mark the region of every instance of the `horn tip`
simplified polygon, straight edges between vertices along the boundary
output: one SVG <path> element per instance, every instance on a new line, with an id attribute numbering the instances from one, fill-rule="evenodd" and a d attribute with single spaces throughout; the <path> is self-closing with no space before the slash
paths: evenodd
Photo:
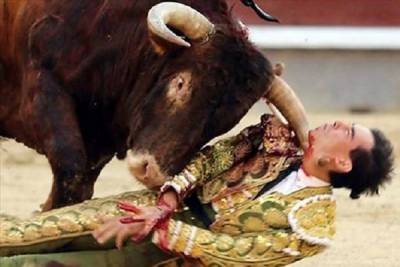
<path id="1" fill-rule="evenodd" d="M 188 48 L 191 47 L 191 44 L 185 41 L 181 44 L 184 44 L 182 45 Z"/>

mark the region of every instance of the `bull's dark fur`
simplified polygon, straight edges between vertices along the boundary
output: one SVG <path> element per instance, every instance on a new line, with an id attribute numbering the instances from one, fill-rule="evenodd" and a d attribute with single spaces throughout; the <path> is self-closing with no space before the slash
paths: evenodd
<path id="1" fill-rule="evenodd" d="M 122 0 L 0 0 L 0 135 L 13 138 L 47 155 L 55 177 L 55 181 L 45 209 L 71 204 L 92 197 L 93 185 L 103 166 L 116 154 L 123 156 L 128 148 L 147 151 L 155 155 L 162 169 L 169 174 L 178 172 L 196 151 L 212 138 L 232 128 L 263 93 L 271 81 L 271 67 L 268 61 L 248 42 L 230 13 L 224 0 L 184 0 L 178 1 L 193 7 L 208 17 L 217 27 L 216 34 L 205 44 L 192 43 L 192 48 L 170 47 L 165 55 L 159 56 L 150 44 L 146 21 L 147 12 L 151 6 L 162 1 Z M 166 97 L 166 85 L 181 70 L 192 71 L 192 96 L 186 107 L 174 114 Z"/>

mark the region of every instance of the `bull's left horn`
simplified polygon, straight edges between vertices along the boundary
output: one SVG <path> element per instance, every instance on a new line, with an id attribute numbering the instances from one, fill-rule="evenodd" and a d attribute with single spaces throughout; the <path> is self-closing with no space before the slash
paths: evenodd
<path id="1" fill-rule="evenodd" d="M 163 39 L 180 46 L 190 47 L 190 43 L 187 42 L 182 38 L 178 36 L 167 27 L 167 25 L 172 27 L 182 32 L 188 38 L 195 41 L 202 41 L 207 39 L 214 31 L 214 25 L 203 15 L 201 13 L 190 7 L 179 3 L 171 2 L 163 2 L 152 7 L 148 13 L 147 21 L 150 32 L 155 35 Z"/>
<path id="2" fill-rule="evenodd" d="M 267 100 L 274 104 L 287 120 L 290 126 L 294 129 L 302 147 L 305 150 L 308 146 L 308 137 L 309 125 L 308 121 L 304 107 L 299 99 L 291 87 L 279 76 L 275 75 L 274 80 L 271 85 L 266 95 Z"/>

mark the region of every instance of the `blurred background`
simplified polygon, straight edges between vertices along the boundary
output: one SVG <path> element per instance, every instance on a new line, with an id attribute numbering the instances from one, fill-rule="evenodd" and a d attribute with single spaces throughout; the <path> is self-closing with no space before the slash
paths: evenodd
<path id="1" fill-rule="evenodd" d="M 360 123 L 369 127 L 379 127 L 393 141 L 396 157 L 396 170 L 393 182 L 382 191 L 380 197 L 363 197 L 356 201 L 349 199 L 347 190 L 334 190 L 337 201 L 337 233 L 334 245 L 322 254 L 291 265 L 298 267 L 314 266 L 395 267 L 400 266 L 400 172 L 399 168 L 400 142 L 400 0 L 260 0 L 256 1 L 262 8 L 280 19 L 280 24 L 268 23 L 258 18 L 252 10 L 243 6 L 239 0 L 229 0 L 234 14 L 249 27 L 250 39 L 263 50 L 272 63 L 282 62 L 286 65 L 284 77 L 297 92 L 309 113 L 311 127 L 327 122 L 337 120 Z M 52 175 L 46 159 L 35 152 L 13 141 L 0 139 L 0 212 L 25 217 L 30 216 L 46 198 L 51 186 Z M 95 198 L 142 188 L 129 174 L 124 161 L 113 160 L 102 172 L 95 187 Z M 234 134 L 248 125 L 257 123 L 261 114 L 267 112 L 267 107 L 259 101 L 228 135 Z"/>
<path id="2" fill-rule="evenodd" d="M 383 111 L 400 111 L 400 0 L 332 0 L 328 1 L 310 0 L 266 0 L 255 1 L 263 9 L 280 20 L 280 24 L 267 22 L 257 17 L 253 10 L 244 6 L 237 0 L 230 0 L 233 11 L 244 23 L 249 26 L 250 39 L 261 48 L 273 63 L 284 62 L 286 66 L 285 79 L 293 85 L 309 111 L 352 111 L 356 112 Z"/>

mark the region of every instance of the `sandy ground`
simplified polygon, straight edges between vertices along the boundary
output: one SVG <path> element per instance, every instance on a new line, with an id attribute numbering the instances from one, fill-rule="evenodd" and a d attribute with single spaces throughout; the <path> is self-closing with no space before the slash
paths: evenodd
<path id="1" fill-rule="evenodd" d="M 356 122 L 369 126 L 380 127 L 393 140 L 397 157 L 396 174 L 392 183 L 382 192 L 380 197 L 364 198 L 355 201 L 348 198 L 348 193 L 344 190 L 337 190 L 335 194 L 338 202 L 337 233 L 334 245 L 322 254 L 302 261 L 291 266 L 378 266 L 389 267 L 400 266 L 400 144 L 400 114 L 383 114 L 361 115 L 337 114 L 310 114 L 310 121 L 314 127 L 322 122 L 340 119 L 351 122 Z M 27 218 L 46 198 L 50 188 L 52 178 L 50 169 L 45 158 L 21 145 L 11 141 L 0 141 L 0 212 Z M 127 173 L 125 162 L 114 160 L 103 170 L 95 188 L 95 196 L 99 197 L 136 189 L 141 186 Z M 232 131 L 235 132 L 246 125 L 257 122 L 258 116 L 252 112 Z"/>

